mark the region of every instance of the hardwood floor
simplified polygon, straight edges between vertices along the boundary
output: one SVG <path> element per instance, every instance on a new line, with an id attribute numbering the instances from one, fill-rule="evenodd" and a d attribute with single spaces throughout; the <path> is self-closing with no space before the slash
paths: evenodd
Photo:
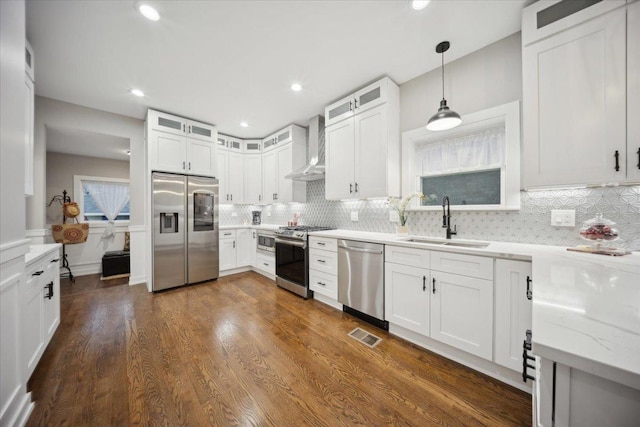
<path id="1" fill-rule="evenodd" d="M 61 284 L 62 322 L 28 384 L 36 404 L 27 426 L 92 426 L 161 425 L 175 426 L 242 425 L 294 426 L 465 425 L 531 425 L 531 396 L 388 334 L 317 301 L 304 300 L 275 286 L 272 281 L 254 273 L 242 273 L 210 282 L 149 295 L 145 286 L 114 285 L 94 279 L 79 277 L 75 285 Z M 346 335 L 358 326 L 384 339 L 373 350 Z"/>

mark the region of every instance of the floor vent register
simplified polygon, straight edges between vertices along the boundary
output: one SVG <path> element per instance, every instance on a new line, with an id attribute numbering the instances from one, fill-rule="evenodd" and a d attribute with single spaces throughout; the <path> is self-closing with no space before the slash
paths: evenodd
<path id="1" fill-rule="evenodd" d="M 372 348 L 379 344 L 382 340 L 382 339 L 360 328 L 356 328 L 347 335 L 361 342 L 371 348 Z"/>

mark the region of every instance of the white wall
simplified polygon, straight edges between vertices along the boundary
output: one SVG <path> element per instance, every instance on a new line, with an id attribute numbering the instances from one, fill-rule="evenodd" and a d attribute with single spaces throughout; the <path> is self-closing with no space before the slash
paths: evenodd
<path id="1" fill-rule="evenodd" d="M 521 33 L 517 33 L 450 63 L 446 63 L 446 52 L 445 56 L 445 97 L 450 108 L 461 115 L 472 113 L 513 101 L 522 99 L 522 62 Z M 442 83 L 441 68 L 437 68 L 400 85 L 400 127 L 402 132 L 425 126 L 429 118 L 437 112 L 442 95 Z M 454 42 L 449 51 L 456 50 Z M 437 55 L 434 46 L 433 55 Z"/>
<path id="2" fill-rule="evenodd" d="M 0 426 L 23 425 L 33 407 L 23 374 L 25 367 L 21 354 L 22 291 L 25 285 L 25 266 L 24 255 L 28 250 L 28 242 L 25 238 L 24 166 L 25 158 L 25 53 L 25 3 L 21 0 L 11 1 L 0 1 Z"/>

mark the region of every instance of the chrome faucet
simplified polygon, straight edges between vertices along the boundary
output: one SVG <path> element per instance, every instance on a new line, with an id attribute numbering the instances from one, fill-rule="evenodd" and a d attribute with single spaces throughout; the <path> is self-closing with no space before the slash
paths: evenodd
<path id="1" fill-rule="evenodd" d="M 456 226 L 454 224 L 454 228 L 452 231 L 450 225 L 451 220 L 450 207 L 450 202 L 448 196 L 444 196 L 442 203 L 443 211 L 443 223 L 442 228 L 446 228 L 446 239 L 451 239 L 451 236 L 457 234 Z M 446 210 L 444 209 L 446 205 Z"/>

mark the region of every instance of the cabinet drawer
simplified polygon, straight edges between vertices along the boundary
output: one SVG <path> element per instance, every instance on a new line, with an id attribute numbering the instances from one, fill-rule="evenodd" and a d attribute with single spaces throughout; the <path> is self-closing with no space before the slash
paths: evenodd
<path id="1" fill-rule="evenodd" d="M 489 280 L 493 280 L 493 258 L 435 251 L 431 251 L 431 268 L 432 270 Z"/>
<path id="2" fill-rule="evenodd" d="M 337 252 L 337 239 L 314 236 L 310 236 L 309 241 L 310 248 L 314 248 L 323 250 L 328 251 Z"/>
<path id="3" fill-rule="evenodd" d="M 234 229 L 232 230 L 221 230 L 219 233 L 219 239 L 235 239 L 236 237 L 236 230 Z"/>
<path id="4" fill-rule="evenodd" d="M 318 271 L 310 270 L 309 275 L 309 279 L 310 289 L 313 291 L 337 300 L 337 279 L 335 275 L 328 274 Z"/>
<path id="5" fill-rule="evenodd" d="M 422 268 L 430 268 L 430 251 L 428 250 L 395 246 L 389 245 L 385 245 L 385 261 L 394 263 L 404 265 Z"/>
<path id="6" fill-rule="evenodd" d="M 275 257 L 266 255 L 258 254 L 256 257 L 256 267 L 269 273 L 275 276 Z"/>
<path id="7" fill-rule="evenodd" d="M 328 274 L 337 275 L 337 252 L 333 252 L 312 248 L 310 251 L 309 268 L 313 270 L 324 272 Z"/>

